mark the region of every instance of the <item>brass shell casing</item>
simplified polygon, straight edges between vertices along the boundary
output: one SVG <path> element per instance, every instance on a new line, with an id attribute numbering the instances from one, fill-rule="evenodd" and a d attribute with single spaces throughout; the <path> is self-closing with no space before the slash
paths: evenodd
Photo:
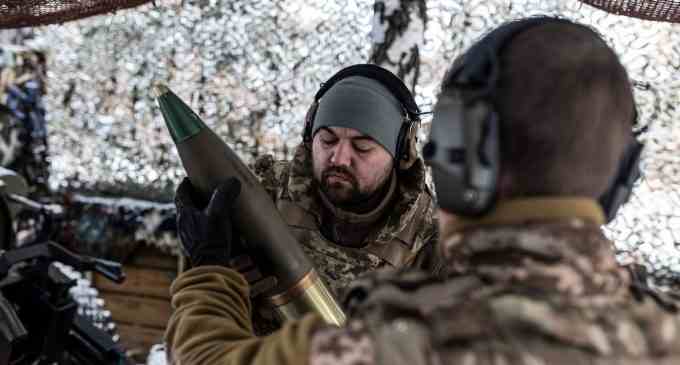
<path id="1" fill-rule="evenodd" d="M 266 304 L 273 308 L 275 313 L 282 321 L 286 321 L 300 318 L 307 313 L 317 313 L 327 323 L 340 326 L 345 323 L 345 315 L 328 289 L 318 275 L 315 270 L 311 270 L 297 283 L 283 293 L 272 296 L 265 299 Z"/>

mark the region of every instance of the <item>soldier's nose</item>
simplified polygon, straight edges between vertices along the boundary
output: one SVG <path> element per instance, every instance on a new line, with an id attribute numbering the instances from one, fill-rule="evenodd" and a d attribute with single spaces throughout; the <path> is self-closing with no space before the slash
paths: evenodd
<path id="1" fill-rule="evenodd" d="M 341 141 L 337 144 L 331 156 L 331 161 L 332 165 L 339 166 L 349 166 L 351 163 L 351 147 L 348 142 Z"/>

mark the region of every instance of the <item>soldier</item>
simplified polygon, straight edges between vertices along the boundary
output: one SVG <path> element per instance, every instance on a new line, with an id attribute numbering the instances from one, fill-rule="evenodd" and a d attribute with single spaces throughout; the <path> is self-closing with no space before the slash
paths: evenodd
<path id="1" fill-rule="evenodd" d="M 424 164 L 415 146 L 419 123 L 419 109 L 411 93 L 399 78 L 379 66 L 366 64 L 347 67 L 330 78 L 319 90 L 307 115 L 303 133 L 303 142 L 297 147 L 292 161 L 275 161 L 270 154 L 256 160 L 253 169 L 322 278 L 336 295 L 358 276 L 382 267 L 414 267 L 436 271 L 433 249 L 437 236 L 432 195 L 425 182 Z M 259 273 L 252 269 L 252 260 L 246 260 L 241 256 L 232 261 L 252 284 L 259 281 L 258 292 L 267 288 Z M 271 331 L 275 324 L 259 316 L 260 311 L 255 311 L 258 335 Z M 191 199 L 190 184 L 187 179 L 178 190 L 179 199 Z"/>
<path id="2" fill-rule="evenodd" d="M 414 98 L 402 81 L 390 72 L 376 65 L 363 64 L 343 68 L 321 86 L 306 117 L 302 142 L 296 149 L 292 161 L 276 161 L 270 156 L 264 156 L 256 161 L 254 170 L 274 200 L 281 214 L 332 291 L 337 293 L 356 277 L 384 266 L 432 268 L 432 252 L 437 235 L 436 226 L 432 219 L 435 208 L 432 195 L 425 182 L 424 162 L 415 149 L 420 112 Z"/>
<path id="3" fill-rule="evenodd" d="M 344 301 L 350 318 L 344 328 L 326 326 L 314 315 L 284 325 L 280 331 L 264 339 L 253 338 L 248 323 L 248 284 L 233 270 L 216 266 L 199 267 L 180 276 L 172 286 L 174 313 L 168 327 L 167 338 L 173 358 L 182 364 L 479 364 L 680 364 L 680 319 L 675 315 L 676 307 L 658 295 L 636 290 L 627 271 L 616 263 L 613 246 L 600 229 L 606 218 L 601 205 L 613 210 L 624 201 L 636 172 L 637 157 L 642 146 L 630 132 L 636 115 L 632 91 L 625 69 L 599 35 L 587 27 L 564 20 L 542 17 L 505 24 L 484 37 L 446 74 L 435 110 L 433 129 L 424 155 L 431 162 L 438 199 L 441 237 L 439 249 L 445 260 L 444 280 L 418 271 L 378 272 L 353 284 Z M 611 203 L 597 204 L 601 196 L 610 196 Z M 224 191 L 238 192 L 226 184 Z"/>

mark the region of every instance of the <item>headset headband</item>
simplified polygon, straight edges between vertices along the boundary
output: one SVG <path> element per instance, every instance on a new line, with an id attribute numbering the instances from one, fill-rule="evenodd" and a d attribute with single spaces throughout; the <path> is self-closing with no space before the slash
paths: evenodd
<path id="1" fill-rule="evenodd" d="M 315 95 L 315 102 L 318 102 L 331 87 L 342 79 L 353 76 L 363 76 L 378 81 L 384 86 L 397 98 L 407 114 L 409 120 L 415 120 L 419 119 L 420 111 L 413 96 L 404 83 L 399 78 L 389 71 L 379 66 L 371 64 L 360 64 L 347 67 L 339 71 L 328 80 L 322 84 L 320 88 Z"/>
<path id="2" fill-rule="evenodd" d="M 484 86 L 495 88 L 498 80 L 499 72 L 498 58 L 503 48 L 509 44 L 511 39 L 520 33 L 535 26 L 551 23 L 565 23 L 572 24 L 569 20 L 547 17 L 536 17 L 509 23 L 487 34 L 465 54 L 464 62 L 457 68 L 452 73 L 448 81 L 468 86 Z"/>

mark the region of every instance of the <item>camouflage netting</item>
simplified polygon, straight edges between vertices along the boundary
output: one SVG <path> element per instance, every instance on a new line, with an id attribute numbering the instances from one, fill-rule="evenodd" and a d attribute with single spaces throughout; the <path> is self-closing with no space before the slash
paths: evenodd
<path id="1" fill-rule="evenodd" d="M 583 2 L 611 13 L 639 18 L 649 20 L 680 23 L 680 1 L 668 0 L 580 0 Z"/>
<path id="2" fill-rule="evenodd" d="M 319 83 L 340 67 L 368 59 L 370 47 L 368 35 L 372 26 L 373 0 L 324 1 L 320 0 L 239 0 L 235 1 L 186 1 L 139 8 L 62 25 L 36 29 L 28 44 L 48 51 L 47 103 L 51 157 L 50 185 L 53 189 L 139 197 L 169 202 L 175 184 L 183 174 L 171 141 L 149 92 L 152 81 L 164 81 L 195 108 L 247 161 L 266 152 L 280 157 L 290 156 L 293 147 L 300 141 L 301 120 Z M 429 0 L 426 43 L 422 50 L 422 69 L 416 94 L 425 111 L 431 108 L 439 80 L 452 59 L 488 29 L 506 20 L 539 13 L 555 14 L 588 23 L 604 34 L 621 56 L 635 82 L 641 122 L 651 128 L 645 137 L 648 146 L 644 159 L 645 178 L 638 187 L 633 198 L 606 231 L 618 241 L 621 259 L 646 263 L 660 280 L 680 276 L 680 113 L 677 106 L 680 99 L 680 33 L 677 25 L 615 16 L 573 0 Z"/>
<path id="3" fill-rule="evenodd" d="M 118 10 L 135 7 L 148 2 L 152 0 L 80 0 L 76 1 L 54 0 L 0 0 L 0 29 L 7 28 L 15 28 L 60 23 L 74 20 L 105 13 L 114 12 Z"/>
<path id="4" fill-rule="evenodd" d="M 45 116 L 44 98 L 46 73 L 45 66 L 45 56 L 42 52 L 38 52 L 20 47 L 0 47 L 0 166 L 11 169 L 21 174 L 31 187 L 32 193 L 45 195 L 48 191 L 47 130 Z"/>

